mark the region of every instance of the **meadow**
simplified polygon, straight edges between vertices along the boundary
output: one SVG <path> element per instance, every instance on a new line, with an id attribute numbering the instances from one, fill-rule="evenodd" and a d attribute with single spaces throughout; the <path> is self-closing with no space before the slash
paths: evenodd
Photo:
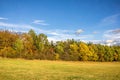
<path id="1" fill-rule="evenodd" d="M 39 60 L 30 60 L 20 59 L 16 59 L 0 58 L 0 80 L 120 80 L 120 62 L 83 62 L 75 61 L 77 62 L 71 61 L 57 61 Z"/>

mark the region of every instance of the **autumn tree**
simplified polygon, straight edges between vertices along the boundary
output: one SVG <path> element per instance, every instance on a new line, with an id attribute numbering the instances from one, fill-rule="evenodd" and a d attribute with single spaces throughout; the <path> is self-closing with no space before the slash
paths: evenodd
<path id="1" fill-rule="evenodd" d="M 73 42 L 75 43 L 70 44 L 70 47 L 69 51 L 71 60 L 79 60 L 79 54 L 78 49 L 79 51 L 79 45 L 78 47 L 77 43 Z"/>
<path id="2" fill-rule="evenodd" d="M 95 44 L 91 43 L 88 43 L 89 50 L 92 52 L 92 56 L 90 58 L 91 61 L 98 61 L 98 55 L 97 54 L 98 50 Z"/>
<path id="3" fill-rule="evenodd" d="M 93 54 L 92 52 L 91 52 L 86 44 L 82 42 L 80 42 L 79 45 L 79 54 L 80 60 L 86 61 L 91 59 L 89 58 L 94 55 Z"/>

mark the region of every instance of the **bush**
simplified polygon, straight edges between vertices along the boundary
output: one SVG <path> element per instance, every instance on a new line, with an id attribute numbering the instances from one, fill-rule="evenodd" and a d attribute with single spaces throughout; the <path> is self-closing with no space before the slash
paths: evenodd
<path id="1" fill-rule="evenodd" d="M 0 56 L 5 57 L 14 58 L 18 57 L 18 54 L 16 54 L 15 50 L 10 47 L 4 47 L 0 52 Z"/>

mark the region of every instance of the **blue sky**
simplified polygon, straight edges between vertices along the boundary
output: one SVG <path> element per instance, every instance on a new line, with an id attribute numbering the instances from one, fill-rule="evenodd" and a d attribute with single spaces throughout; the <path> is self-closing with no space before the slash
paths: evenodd
<path id="1" fill-rule="evenodd" d="M 120 0 L 0 0 L 0 29 L 6 29 L 11 30 L 24 32 L 25 31 L 29 31 L 29 29 L 33 29 L 38 33 L 43 33 L 47 35 L 49 40 L 55 40 L 53 41 L 60 40 L 71 39 L 73 38 L 77 40 L 90 41 L 101 41 L 105 40 L 109 42 L 112 42 L 116 40 L 120 39 Z M 113 33 L 114 31 L 118 31 L 118 33 Z M 113 35 L 114 37 L 110 36 Z"/>

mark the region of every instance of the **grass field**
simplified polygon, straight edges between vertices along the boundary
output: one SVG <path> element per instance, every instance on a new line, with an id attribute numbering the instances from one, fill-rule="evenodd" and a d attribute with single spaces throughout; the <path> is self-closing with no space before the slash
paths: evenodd
<path id="1" fill-rule="evenodd" d="M 16 59 L 12 59 L 0 58 L 0 80 L 120 80 L 120 62 L 73 62 L 67 61 L 69 62 L 63 61 L 56 61 L 38 60 L 32 60 Z"/>

